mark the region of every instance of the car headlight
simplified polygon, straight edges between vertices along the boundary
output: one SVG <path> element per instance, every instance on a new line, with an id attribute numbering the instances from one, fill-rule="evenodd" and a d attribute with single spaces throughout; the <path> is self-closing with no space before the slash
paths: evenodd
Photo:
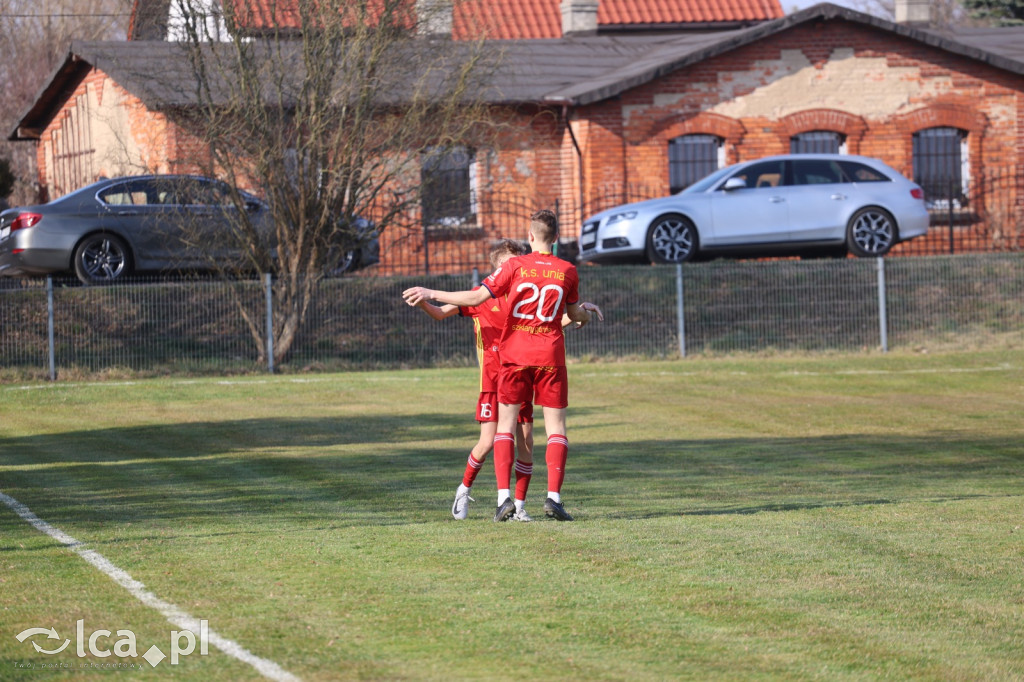
<path id="1" fill-rule="evenodd" d="M 631 220 L 636 217 L 638 211 L 628 211 L 624 212 L 613 214 L 608 218 L 606 224 L 612 224 L 612 223 L 624 220 Z"/>

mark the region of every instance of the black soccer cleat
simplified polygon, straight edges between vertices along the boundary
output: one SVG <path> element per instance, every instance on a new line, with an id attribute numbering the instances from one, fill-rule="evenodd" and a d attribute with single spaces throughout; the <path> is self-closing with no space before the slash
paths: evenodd
<path id="1" fill-rule="evenodd" d="M 494 522 L 506 522 L 515 512 L 515 504 L 511 497 L 510 497 L 497 507 L 494 517 Z"/>
<path id="2" fill-rule="evenodd" d="M 574 521 L 573 517 L 566 511 L 560 502 L 556 502 L 550 498 L 546 498 L 544 505 L 544 511 L 546 515 L 559 521 Z"/>

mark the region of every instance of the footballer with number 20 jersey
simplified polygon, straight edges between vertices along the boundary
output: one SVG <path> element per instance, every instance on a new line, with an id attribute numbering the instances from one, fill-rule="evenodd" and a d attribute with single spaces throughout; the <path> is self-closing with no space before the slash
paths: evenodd
<path id="1" fill-rule="evenodd" d="M 506 297 L 507 318 L 502 332 L 499 349 L 502 365 L 552 367 L 565 365 L 565 347 L 561 321 L 567 305 L 578 303 L 578 274 L 575 266 L 549 253 L 536 252 L 510 259 L 484 280 L 483 284 L 495 298 Z"/>

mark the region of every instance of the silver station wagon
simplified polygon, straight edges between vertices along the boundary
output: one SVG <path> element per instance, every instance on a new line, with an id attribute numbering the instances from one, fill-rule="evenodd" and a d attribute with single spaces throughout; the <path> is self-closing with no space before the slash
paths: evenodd
<path id="1" fill-rule="evenodd" d="M 768 157 L 722 168 L 672 196 L 617 206 L 584 220 L 579 239 L 580 261 L 615 262 L 644 259 L 654 263 L 682 263 L 700 256 L 730 255 L 747 257 L 822 254 L 868 257 L 884 255 L 897 243 L 926 234 L 930 222 L 922 188 L 876 158 L 836 154 L 802 154 Z"/>

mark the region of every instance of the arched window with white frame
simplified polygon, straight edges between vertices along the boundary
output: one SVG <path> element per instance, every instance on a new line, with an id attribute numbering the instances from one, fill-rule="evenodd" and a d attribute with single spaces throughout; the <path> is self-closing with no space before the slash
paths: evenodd
<path id="1" fill-rule="evenodd" d="M 722 138 L 707 134 L 687 134 L 669 140 L 669 175 L 670 193 L 675 193 L 682 190 L 725 165 L 725 149 Z"/>
<path id="2" fill-rule="evenodd" d="M 932 209 L 962 208 L 967 206 L 969 194 L 970 168 L 967 131 L 952 127 L 935 127 L 920 130 L 913 135 L 913 148 L 912 153 L 914 181 L 924 189 L 928 207 Z"/>
<path id="3" fill-rule="evenodd" d="M 846 136 L 839 132 L 823 130 L 815 130 L 795 134 L 790 139 L 790 153 L 795 154 L 829 153 L 836 154 L 847 154 Z"/>
<path id="4" fill-rule="evenodd" d="M 477 211 L 477 191 L 478 179 L 474 150 L 460 146 L 428 149 L 423 155 L 421 170 L 422 219 L 425 226 L 439 228 L 448 228 L 468 226 L 475 223 Z"/>

